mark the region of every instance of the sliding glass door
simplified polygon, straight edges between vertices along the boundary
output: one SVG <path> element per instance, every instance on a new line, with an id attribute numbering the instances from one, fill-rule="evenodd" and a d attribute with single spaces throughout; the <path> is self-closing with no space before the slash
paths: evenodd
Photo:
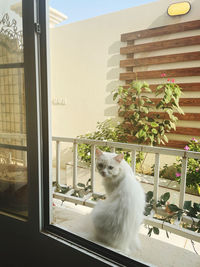
<path id="1" fill-rule="evenodd" d="M 23 34 L 22 17 L 22 1 L 16 1 L 10 0 L 8 1 L 1 1 L 0 8 L 0 209 L 12 213 L 25 217 L 27 216 L 27 204 L 28 206 L 27 185 L 27 157 L 26 134 L 26 112 L 25 97 L 24 74 Z"/>

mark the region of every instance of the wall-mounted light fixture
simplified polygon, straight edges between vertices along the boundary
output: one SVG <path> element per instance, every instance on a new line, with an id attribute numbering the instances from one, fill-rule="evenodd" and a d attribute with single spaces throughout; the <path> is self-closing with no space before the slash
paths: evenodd
<path id="1" fill-rule="evenodd" d="M 183 15 L 187 14 L 190 10 L 191 8 L 191 4 L 188 2 L 184 1 L 184 2 L 175 3 L 170 5 L 168 8 L 167 12 L 169 16 L 176 16 Z"/>

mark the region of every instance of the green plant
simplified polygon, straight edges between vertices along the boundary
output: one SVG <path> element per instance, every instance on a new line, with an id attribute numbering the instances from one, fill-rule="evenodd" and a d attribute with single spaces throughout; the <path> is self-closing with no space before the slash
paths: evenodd
<path id="1" fill-rule="evenodd" d="M 86 133 L 88 134 L 78 136 L 79 138 L 90 139 L 107 141 L 118 142 L 122 142 L 124 141 L 123 137 L 123 133 L 118 123 L 112 119 L 108 119 L 100 123 L 99 121 L 97 124 L 97 129 L 95 132 L 91 133 Z M 78 153 L 80 161 L 81 161 L 90 165 L 91 161 L 91 145 L 87 144 L 78 144 Z M 142 165 L 145 159 L 144 153 L 140 152 L 139 151 L 136 155 L 136 169 L 138 172 L 142 171 Z M 128 151 L 117 148 L 115 153 L 122 153 L 124 154 L 124 158 L 130 165 L 131 163 L 131 153 Z M 111 148 L 107 146 L 99 146 L 99 147 L 102 151 L 111 152 Z"/>
<path id="2" fill-rule="evenodd" d="M 120 130 L 118 127 L 119 124 L 115 122 L 115 121 L 111 119 L 108 119 L 103 122 L 97 122 L 97 129 L 95 132 L 91 133 L 86 133 L 88 134 L 78 136 L 79 138 L 92 139 L 104 141 L 106 140 L 107 141 L 120 142 L 121 140 L 120 138 L 121 134 Z M 91 162 L 91 145 L 85 144 L 79 144 L 78 147 L 78 153 L 80 160 L 86 163 L 90 164 Z M 99 148 L 103 151 L 111 152 L 111 148 L 106 146 L 104 146 Z"/>
<path id="3" fill-rule="evenodd" d="M 158 86 L 155 91 L 155 96 L 164 95 L 161 99 L 157 104 L 155 108 L 152 106 L 155 105 L 149 97 L 144 94 L 147 93 L 153 93 L 148 83 L 139 81 L 138 80 L 131 82 L 130 87 L 125 89 L 122 85 L 115 91 L 113 93 L 113 100 L 117 100 L 120 107 L 119 110 L 120 115 L 124 118 L 122 123 L 118 127 L 124 131 L 123 138 L 126 138 L 126 141 L 131 141 L 136 142 L 140 144 L 145 144 L 156 145 L 161 143 L 164 144 L 168 142 L 168 137 L 167 139 L 166 133 L 176 129 L 176 123 L 178 119 L 174 114 L 175 111 L 179 113 L 183 114 L 183 112 L 179 105 L 179 100 L 181 93 L 181 88 L 176 84 L 168 79 L 167 83 L 162 84 Z M 168 113 L 168 118 L 162 117 L 157 112 L 155 116 L 154 114 L 149 112 L 161 111 Z"/>
<path id="4" fill-rule="evenodd" d="M 152 217 L 168 223 L 173 224 L 175 220 L 181 221 L 180 220 L 183 215 L 191 217 L 191 223 L 187 223 L 181 222 L 181 226 L 184 228 L 191 230 L 195 232 L 200 233 L 200 204 L 198 203 L 192 203 L 192 201 L 185 201 L 184 204 L 183 209 L 181 209 L 176 205 L 168 202 L 170 198 L 170 193 L 168 192 L 160 196 L 159 200 L 156 203 L 153 197 L 153 193 L 154 192 L 150 191 L 146 193 L 146 205 L 144 215 L 147 216 L 151 214 L 153 210 L 154 212 L 154 216 Z M 156 227 L 149 227 L 148 235 L 151 236 L 152 232 L 155 234 L 159 234 L 159 229 Z M 166 215 L 157 215 L 156 210 L 158 208 L 162 208 Z M 194 218 L 196 218 L 197 222 L 195 224 Z M 166 231 L 167 236 L 168 238 L 168 234 Z"/>
<path id="5" fill-rule="evenodd" d="M 82 183 L 78 183 L 77 186 L 77 188 L 75 188 L 73 193 L 71 195 L 73 196 L 82 198 L 91 191 L 92 186 L 91 185 L 91 178 L 89 178 L 86 183 L 87 184 Z"/>
<path id="6" fill-rule="evenodd" d="M 187 174 L 186 185 L 191 188 L 195 188 L 197 189 L 199 194 L 200 194 L 200 160 L 192 158 L 190 158 L 188 159 L 187 170 Z M 192 138 L 189 143 L 189 144 L 184 147 L 185 150 L 190 151 L 200 152 L 200 141 L 198 141 L 194 138 Z M 176 168 L 176 179 L 179 183 L 180 181 L 181 175 L 182 159 L 178 158 L 175 164 L 174 165 Z"/>
<path id="7" fill-rule="evenodd" d="M 71 188 L 70 186 L 60 186 L 55 180 L 52 184 L 53 187 L 55 187 L 55 192 L 62 193 L 64 194 L 68 192 Z"/>

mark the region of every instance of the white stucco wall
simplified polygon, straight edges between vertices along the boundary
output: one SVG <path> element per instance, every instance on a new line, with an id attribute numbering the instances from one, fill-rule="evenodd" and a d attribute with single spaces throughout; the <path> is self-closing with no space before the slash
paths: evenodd
<path id="1" fill-rule="evenodd" d="M 119 68 L 119 61 L 125 57 L 119 55 L 120 48 L 126 44 L 120 42 L 120 35 L 124 33 L 171 24 L 199 19 L 200 0 L 190 0 L 191 6 L 191 10 L 187 15 L 176 17 L 169 17 L 167 14 L 167 8 L 170 3 L 177 2 L 170 0 L 161 0 L 152 3 L 136 7 L 78 22 L 51 29 L 50 34 L 51 77 L 51 88 L 52 102 L 58 100 L 66 100 L 66 105 L 52 104 L 52 132 L 53 136 L 75 137 L 86 132 L 95 130 L 97 121 L 102 121 L 109 117 L 115 117 L 117 114 L 117 106 L 112 100 L 111 91 L 117 88 L 119 84 L 125 84 L 119 81 L 119 73 L 126 70 Z M 147 56 L 156 55 L 164 53 L 176 53 L 177 49 L 172 49 L 168 51 L 159 51 L 152 53 L 143 53 L 143 56 Z M 177 63 L 177 67 L 186 67 L 199 66 L 199 61 L 194 62 Z M 178 82 L 200 81 L 199 77 L 175 79 Z M 199 51 L 200 45 L 194 47 L 180 48 L 178 52 L 187 51 Z M 186 92 L 183 97 L 200 97 L 200 92 L 192 93 Z M 183 109 L 187 112 L 200 112 L 200 108 L 191 108 L 187 107 Z M 161 68 L 160 66 L 149 66 L 141 68 L 143 70 Z M 176 37 L 191 35 L 191 32 L 177 33 Z M 157 41 L 161 37 L 143 39 L 142 41 Z M 172 139 L 190 139 L 189 136 L 179 136 Z M 168 39 L 175 38 L 175 34 L 166 36 Z M 179 125 L 185 126 L 187 122 L 179 122 Z M 200 34 L 200 31 L 194 31 L 194 35 Z M 162 68 L 170 68 L 166 63 Z M 194 122 L 189 122 L 190 127 L 194 125 Z M 136 42 L 141 42 L 141 39 Z M 152 82 L 159 82 L 157 80 Z"/>

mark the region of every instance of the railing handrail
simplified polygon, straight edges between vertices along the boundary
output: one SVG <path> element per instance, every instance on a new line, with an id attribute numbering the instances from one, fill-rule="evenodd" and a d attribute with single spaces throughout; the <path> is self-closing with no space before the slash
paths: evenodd
<path id="1" fill-rule="evenodd" d="M 93 145 L 106 146 L 119 148 L 123 148 L 131 151 L 134 150 L 139 152 L 156 153 L 168 155 L 172 155 L 176 156 L 200 159 L 200 152 L 188 151 L 187 151 L 183 149 L 177 149 L 161 147 L 143 145 L 126 143 L 108 141 L 91 139 L 78 138 L 58 137 L 52 137 L 53 142 L 54 141 L 65 142 L 81 144 L 83 143 Z"/>

